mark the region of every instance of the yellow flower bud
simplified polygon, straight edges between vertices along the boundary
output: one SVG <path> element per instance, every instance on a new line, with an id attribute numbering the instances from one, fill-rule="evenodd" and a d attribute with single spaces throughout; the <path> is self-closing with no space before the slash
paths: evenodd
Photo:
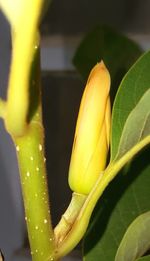
<path id="1" fill-rule="evenodd" d="M 69 184 L 71 189 L 77 193 L 85 194 L 89 194 L 100 174 L 105 168 L 109 147 L 110 125 L 110 119 L 111 115 L 110 108 L 110 99 L 109 95 L 110 87 L 110 75 L 102 60 L 92 70 L 89 76 L 84 92 L 81 102 L 76 128 L 69 171 Z"/>

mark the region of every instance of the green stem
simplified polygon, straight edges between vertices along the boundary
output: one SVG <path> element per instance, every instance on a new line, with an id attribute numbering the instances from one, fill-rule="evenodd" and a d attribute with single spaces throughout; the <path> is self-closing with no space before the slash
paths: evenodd
<path id="1" fill-rule="evenodd" d="M 13 133 L 10 133 L 12 137 L 15 144 L 17 153 L 23 197 L 24 204 L 25 210 L 25 220 L 26 218 L 28 232 L 32 258 L 33 261 L 46 261 L 55 260 L 55 250 L 54 235 L 51 223 L 49 204 L 49 200 L 46 174 L 44 152 L 44 133 L 42 121 L 40 89 L 40 73 L 39 52 L 37 48 L 33 61 L 30 74 L 31 74 L 29 87 L 28 91 L 29 103 L 29 108 L 27 118 L 27 125 L 25 133 L 20 137 L 13 135 Z"/>
<path id="2" fill-rule="evenodd" d="M 72 195 L 72 198 L 70 203 L 67 209 L 63 215 L 60 221 L 56 227 L 54 231 L 55 237 L 55 243 L 57 247 L 64 239 L 67 235 L 71 229 L 77 217 L 78 216 L 81 209 L 87 197 L 87 195 L 79 194 L 74 192 Z"/>
<path id="3" fill-rule="evenodd" d="M 64 256 L 72 250 L 79 242 L 85 233 L 88 226 L 91 215 L 96 204 L 98 200 L 108 185 L 127 162 L 132 159 L 134 155 L 135 155 L 143 148 L 148 144 L 150 144 L 150 136 L 149 136 L 140 142 L 122 157 L 122 158 L 115 162 L 112 162 L 107 168 L 104 173 L 103 177 L 100 176 L 97 182 L 91 192 L 88 196 L 75 221 L 72 227 L 72 228 L 66 236 L 63 242 L 60 243 L 57 248 L 57 258 Z"/>
<path id="4" fill-rule="evenodd" d="M 50 260 L 54 260 L 54 241 L 53 232 L 50 219 L 49 201 L 48 197 L 47 184 L 44 155 L 43 151 L 44 149 L 43 140 L 43 127 L 36 121 L 29 125 L 31 126 L 28 129 L 27 134 L 20 138 L 15 139 L 17 153 L 20 172 L 21 181 L 25 211 L 27 225 L 31 250 L 32 258 L 33 261 Z"/>
<path id="5" fill-rule="evenodd" d="M 7 130 L 11 135 L 16 147 L 19 168 L 25 211 L 25 221 L 26 219 L 32 258 L 33 261 L 46 261 L 55 260 L 55 250 L 54 235 L 51 223 L 48 191 L 46 173 L 44 154 L 44 134 L 41 113 L 40 80 L 39 46 L 39 36 L 37 32 L 42 9 L 44 5 L 45 0 L 39 0 L 35 1 L 23 1 L 23 10 L 20 5 L 20 11 L 19 13 L 15 6 L 12 13 L 11 6 L 13 4 L 7 4 L 4 0 L 3 8 L 11 22 L 12 30 L 12 58 L 10 71 L 6 106 L 6 110 L 4 112 L 4 104 L 0 101 L 0 116 L 4 116 L 5 125 Z"/>

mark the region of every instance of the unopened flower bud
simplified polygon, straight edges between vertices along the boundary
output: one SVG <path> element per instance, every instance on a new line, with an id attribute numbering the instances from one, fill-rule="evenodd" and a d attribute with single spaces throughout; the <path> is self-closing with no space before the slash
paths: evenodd
<path id="1" fill-rule="evenodd" d="M 106 164 L 109 147 L 110 125 L 111 112 L 110 111 L 110 99 L 109 95 L 110 87 L 110 76 L 108 71 L 103 62 L 101 60 L 92 70 L 89 76 L 84 92 L 81 102 L 76 128 L 69 171 L 69 184 L 72 190 L 77 193 L 85 194 L 89 194 L 100 174 L 105 168 Z"/>

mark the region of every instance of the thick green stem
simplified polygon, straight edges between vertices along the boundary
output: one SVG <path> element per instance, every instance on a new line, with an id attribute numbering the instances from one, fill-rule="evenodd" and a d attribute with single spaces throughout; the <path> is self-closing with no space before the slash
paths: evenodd
<path id="1" fill-rule="evenodd" d="M 36 1 L 23 1 L 19 6 L 15 6 L 11 3 L 5 3 L 8 1 L 2 1 L 2 8 L 10 21 L 12 32 L 12 58 L 10 71 L 6 106 L 1 100 L 0 103 L 0 116 L 4 118 L 6 128 L 12 137 L 15 144 L 17 153 L 22 189 L 25 212 L 25 218 L 27 225 L 32 257 L 32 261 L 47 261 L 54 260 L 56 261 L 55 256 L 54 235 L 51 223 L 47 182 L 45 165 L 44 150 L 44 134 L 42 122 L 41 111 L 40 82 L 39 44 L 38 26 L 41 15 L 42 9 L 45 5 L 46 0 L 38 0 Z"/>
<path id="2" fill-rule="evenodd" d="M 15 139 L 15 141 L 18 159 L 22 187 L 23 197 L 25 209 L 25 217 L 27 224 L 32 257 L 32 261 L 39 261 L 54 260 L 54 243 L 53 232 L 50 219 L 49 201 L 48 196 L 46 175 L 45 166 L 45 160 L 43 150 L 44 150 L 43 139 L 43 128 L 38 122 L 34 121 L 28 129 L 27 133 L 23 137 Z"/>
<path id="3" fill-rule="evenodd" d="M 21 137 L 15 137 L 14 140 L 18 157 L 18 161 L 19 165 L 22 188 L 28 232 L 31 250 L 32 258 L 33 261 L 46 261 L 55 260 L 54 239 L 50 216 L 49 201 L 47 184 L 45 164 L 44 151 L 44 133 L 42 121 L 41 110 L 40 83 L 39 51 L 37 49 L 37 53 L 35 54 L 34 61 L 31 72 L 30 86 L 29 91 L 30 102 L 29 103 L 28 122 L 28 126 L 25 134 Z"/>
<path id="4" fill-rule="evenodd" d="M 26 130 L 22 136 L 18 136 L 18 132 L 15 134 L 10 132 L 16 147 L 19 168 L 22 188 L 23 198 L 25 210 L 25 220 L 26 218 L 28 232 L 32 258 L 33 261 L 47 261 L 54 260 L 56 261 L 55 256 L 54 235 L 51 223 L 48 192 L 47 183 L 45 163 L 44 152 L 44 133 L 42 121 L 40 89 L 40 73 L 39 52 L 38 48 L 34 56 L 32 66 L 30 72 L 30 77 L 28 89 L 28 97 L 29 101 L 28 112 L 26 120 Z"/>

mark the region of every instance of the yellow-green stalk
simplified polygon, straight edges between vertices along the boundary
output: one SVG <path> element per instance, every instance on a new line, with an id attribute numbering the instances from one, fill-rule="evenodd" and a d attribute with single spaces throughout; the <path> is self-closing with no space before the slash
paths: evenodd
<path id="1" fill-rule="evenodd" d="M 110 86 L 110 75 L 102 60 L 92 70 L 89 76 L 81 102 L 77 123 L 76 128 L 73 146 L 71 159 L 69 171 L 69 183 L 71 188 L 74 192 L 87 195 L 92 189 L 100 174 L 105 168 L 109 147 L 110 118 L 110 100 L 109 96 Z"/>
<path id="2" fill-rule="evenodd" d="M 44 131 L 42 121 L 41 100 L 41 96 L 40 92 L 41 86 L 40 71 L 39 46 L 35 53 L 31 70 L 30 69 L 31 75 L 29 89 L 29 109 L 27 117 L 28 118 L 26 132 L 21 136 L 15 135 L 11 133 L 12 138 L 16 147 L 21 184 L 25 211 L 25 218 L 27 225 L 29 240 L 32 258 L 32 261 L 51 260 L 56 261 L 55 256 L 55 248 L 53 232 L 50 215 L 49 198 L 48 191 L 46 170 L 44 152 Z"/>
<path id="3" fill-rule="evenodd" d="M 8 0 L 0 0 L 0 7 L 9 20 L 11 26 L 12 40 L 12 55 L 10 71 L 8 84 L 8 88 L 6 108 L 5 119 L 5 125 L 7 130 L 14 135 L 19 137 L 25 134 L 27 126 L 27 115 L 29 108 L 29 98 L 28 93 L 30 73 L 30 67 L 32 66 L 34 54 L 37 48 L 38 36 L 37 30 L 38 31 L 39 22 L 43 5 L 44 5 L 44 0 L 21 0 L 23 1 L 15 0 L 14 1 Z"/>
<path id="4" fill-rule="evenodd" d="M 4 120 L 5 125 L 8 132 L 11 136 L 16 147 L 21 183 L 25 212 L 25 221 L 26 219 L 32 257 L 32 261 L 46 261 L 55 260 L 55 246 L 50 214 L 49 201 L 44 153 L 44 133 L 42 121 L 40 86 L 40 63 L 39 40 L 38 28 L 42 10 L 44 7 L 44 0 L 24 0 L 20 1 L 0 0 L 0 7 L 4 12 L 10 22 L 12 35 L 12 55 L 9 78 L 7 98 L 6 102 L 0 100 L 0 115 Z"/>

